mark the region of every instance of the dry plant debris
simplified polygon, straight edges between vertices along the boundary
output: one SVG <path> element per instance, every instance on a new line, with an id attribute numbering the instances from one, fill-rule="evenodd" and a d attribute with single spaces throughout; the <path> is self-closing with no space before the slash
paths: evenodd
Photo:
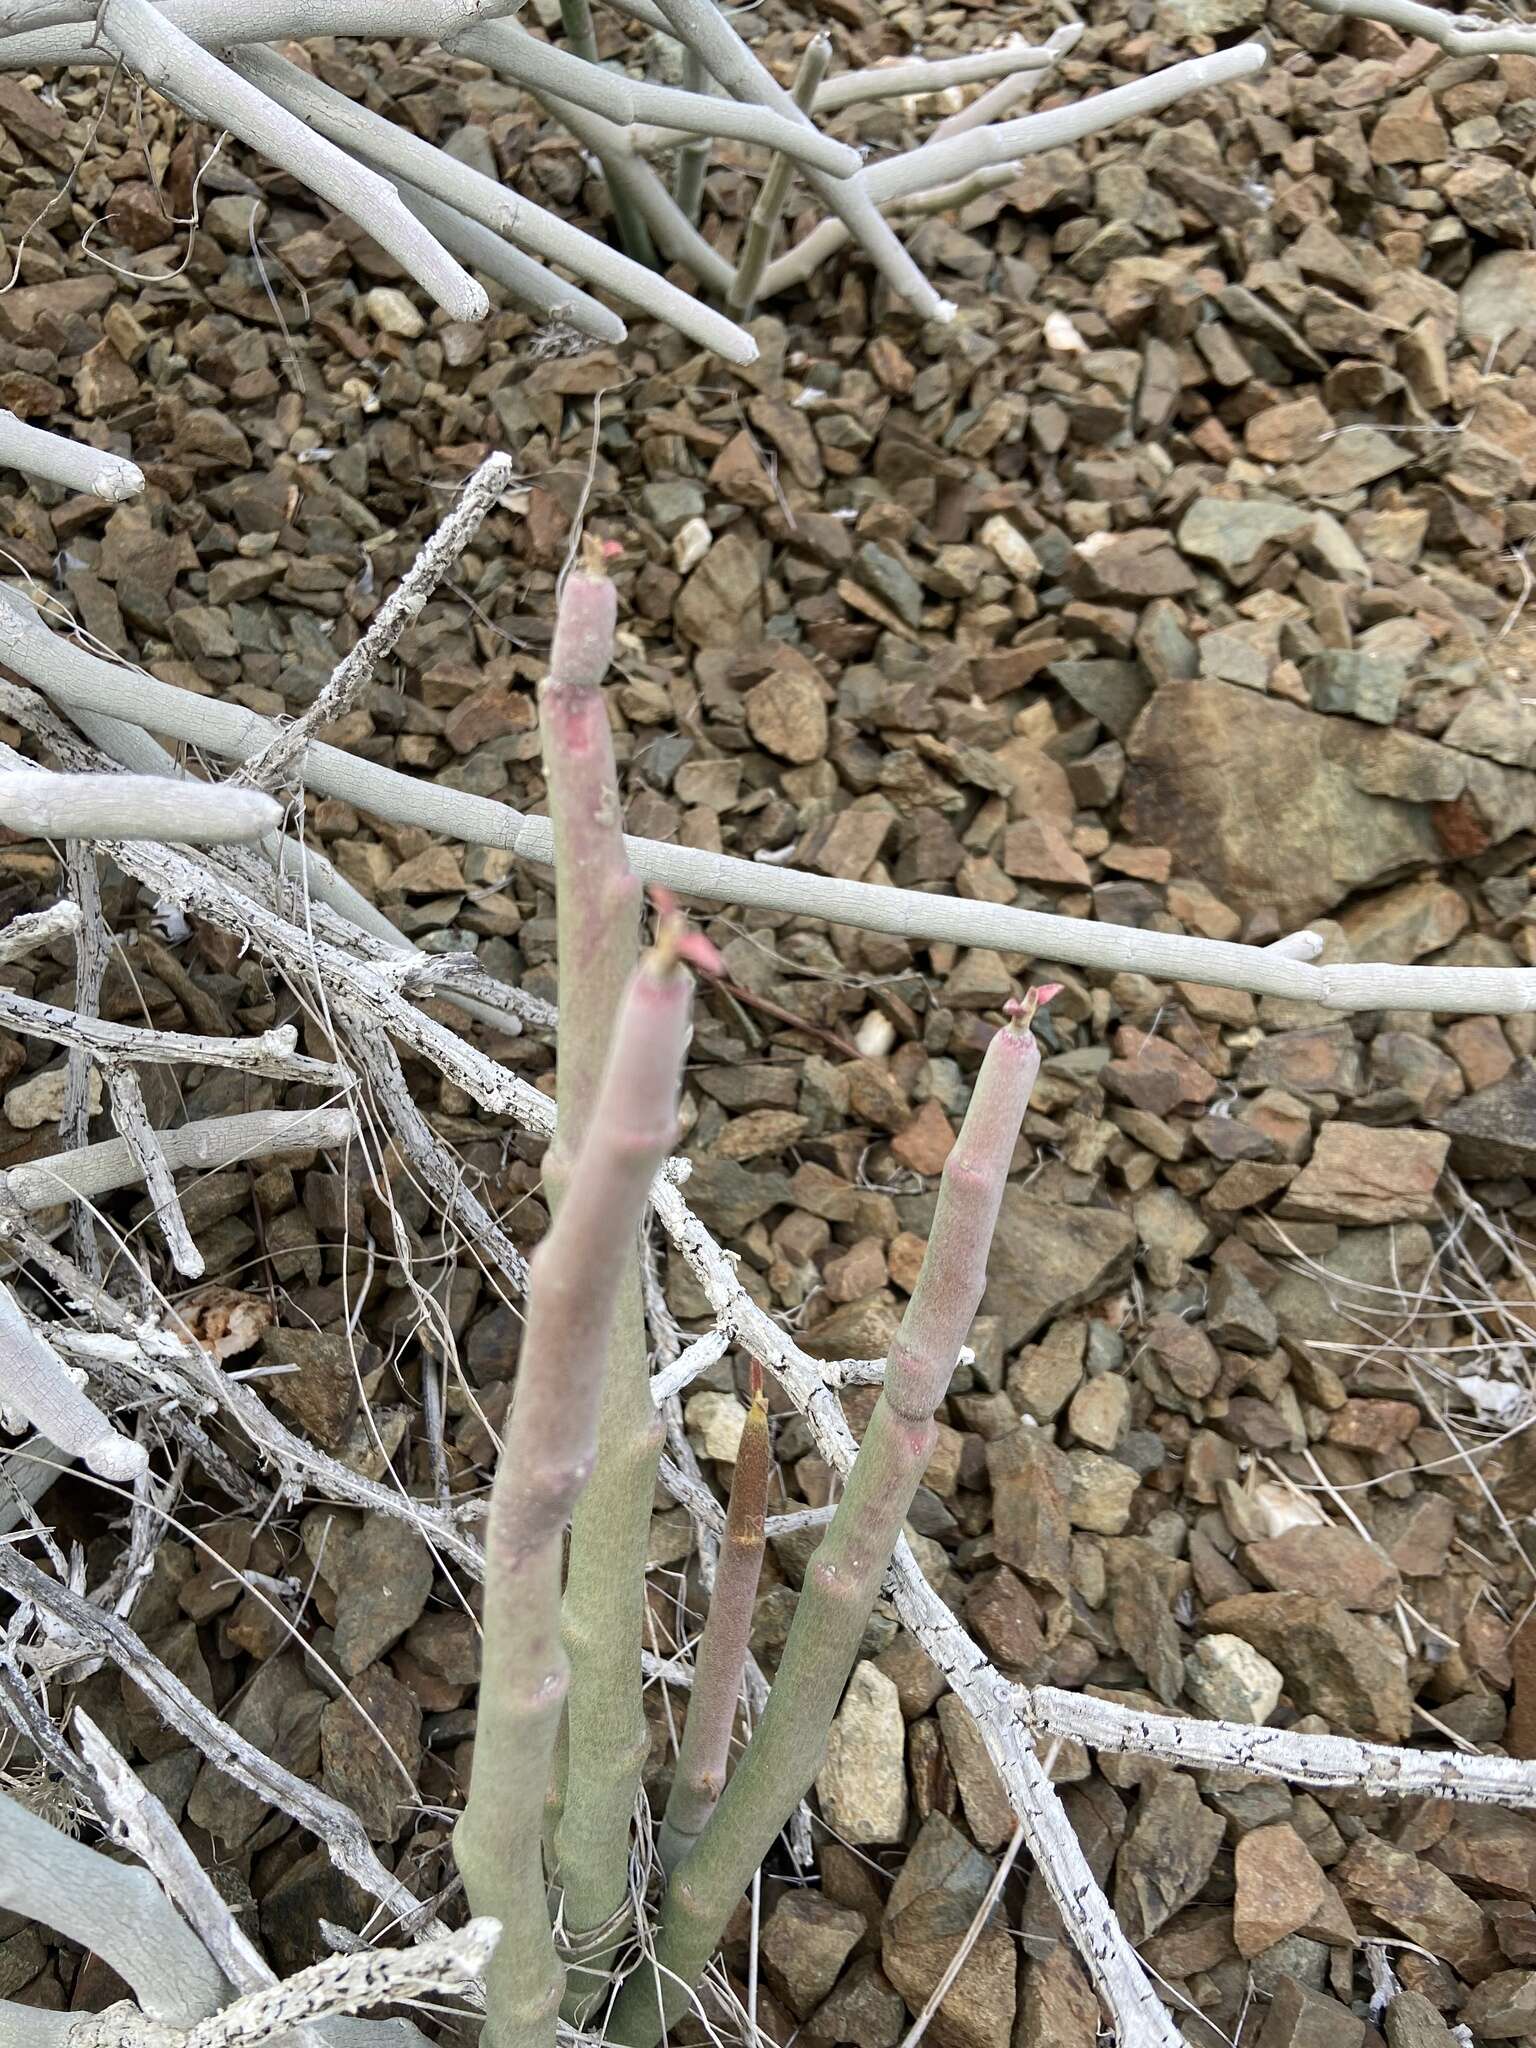
<path id="1" fill-rule="evenodd" d="M 651 1536 L 648 1796 L 662 1811 L 755 1353 L 769 1369 L 774 1466 L 751 1649 L 770 1678 L 839 1477 L 918 1266 L 942 1166 L 1005 1002 L 1061 979 L 985 1301 L 807 1816 L 728 1932 L 705 2015 L 717 2038 L 898 2046 L 921 2016 L 939 2048 L 1091 2048 L 1102 2016 L 1055 1903 L 1088 1879 L 1119 1916 L 1119 1954 L 1122 2038 L 1325 2048 L 1517 2039 L 1536 2030 L 1536 1660 L 1530 1629 L 1536 783 L 1526 500 L 1536 476 L 1536 58 L 1426 38 L 1423 8 L 1173 0 L 1088 19 L 1036 101 L 1115 89 L 1263 25 L 1277 61 L 1138 126 L 1054 146 L 902 233 L 955 319 L 916 318 L 790 194 L 790 264 L 734 366 L 643 320 L 625 345 L 569 345 L 487 268 L 485 319 L 440 311 L 349 218 L 109 68 L 0 78 L 0 402 L 27 428 L 83 433 L 80 474 L 6 499 L 8 588 L 115 669 L 27 679 L 33 614 L 6 612 L 0 852 L 0 1282 L 49 1354 L 43 1412 L 10 1415 L 0 1513 L 6 1780 L 31 1811 L 97 1833 L 111 1801 L 47 1754 L 46 1721 L 99 1734 L 159 1803 L 270 1985 L 355 1938 L 387 1942 L 462 1919 L 448 1844 L 475 1727 L 480 1516 L 519 1348 L 521 1264 L 544 1234 L 555 959 L 535 712 L 559 574 L 582 527 L 619 545 L 620 661 L 608 694 L 639 867 L 685 888 L 749 862 L 759 894 L 718 890 L 706 915 L 723 966 L 700 1006 L 684 1094 L 686 1175 L 658 1184 L 650 1335 L 672 1422 Z M 592 165 L 522 90 L 464 51 L 352 39 L 305 46 L 314 81 L 543 206 L 606 224 Z M 19 808 L 39 769 L 224 772 L 285 795 L 299 729 L 307 795 L 254 850 L 113 841 L 98 865 Z M 0 1991 L 45 2041 L 128 1995 L 108 1956 L 54 1943 L 14 1899 L 0 1905 Z M 1051 20 L 836 0 L 836 71 L 1048 38 Z M 322 695 L 475 475 L 482 523 L 353 695 Z M 761 159 L 729 140 L 710 151 L 699 232 L 729 254 L 748 239 Z M 831 109 L 831 134 L 897 151 L 931 111 L 897 100 Z M 771 5 L 752 22 L 756 50 L 787 86 L 823 19 Z M 603 54 L 641 57 L 646 34 L 599 12 Z M 40 1037 L 42 1007 L 101 1022 Z M 126 1468 L 104 1488 L 94 1417 Z M 846 891 L 787 897 L 797 870 Z"/>

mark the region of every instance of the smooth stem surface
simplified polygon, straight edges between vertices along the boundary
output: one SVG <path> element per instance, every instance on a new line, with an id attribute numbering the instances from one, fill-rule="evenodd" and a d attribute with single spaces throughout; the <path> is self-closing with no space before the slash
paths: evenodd
<path id="1" fill-rule="evenodd" d="M 739 263 L 727 296 L 727 303 L 737 314 L 748 316 L 766 272 L 793 177 L 794 165 L 780 152 L 773 157 L 751 213 Z M 792 91 L 796 105 L 809 112 L 830 65 L 833 43 L 824 32 L 815 37 L 803 53 Z"/>
<path id="2" fill-rule="evenodd" d="M 684 145 L 678 156 L 675 168 L 674 200 L 689 223 L 697 223 L 701 211 L 703 192 L 710 154 L 709 138 L 701 137 Z M 709 78 L 702 60 L 691 46 L 685 53 L 684 88 L 689 92 L 703 94 L 709 89 Z"/>
<path id="3" fill-rule="evenodd" d="M 600 59 L 590 7 L 587 0 L 560 0 L 560 10 L 563 29 L 573 52 L 588 62 L 596 64 Z"/>
<path id="4" fill-rule="evenodd" d="M 554 1838 L 568 1948 L 583 1966 L 571 1969 L 568 2011 L 600 1992 L 617 1941 L 601 1933 L 626 1904 L 631 1816 L 648 1745 L 640 1685 L 645 1561 L 661 1426 L 650 1399 L 637 1230 L 612 1233 L 611 1253 L 620 1268 L 616 1309 L 603 1385 L 596 1470 L 573 1518 L 562 1626 L 572 1676 Z M 557 1133 L 546 1161 L 545 1180 L 558 1216 L 574 1154 L 590 1126 L 620 999 L 637 950 L 640 891 L 624 856 L 616 767 L 602 683 L 612 652 L 617 601 L 598 547 L 589 543 L 586 565 L 569 576 L 561 598 L 550 672 L 540 694 L 546 784 L 554 833 L 560 1006 Z"/>
<path id="5" fill-rule="evenodd" d="M 658 1841 L 658 1855 L 668 1877 L 697 1840 L 716 1807 L 726 1781 L 731 1739 L 747 1660 L 754 1605 L 765 1549 L 765 1519 L 772 1458 L 766 1402 L 761 1386 L 761 1367 L 754 1366 L 758 1387 L 744 1428 L 732 1477 L 725 1528 L 706 1619 L 695 1660 L 694 1679 L 672 1785 Z"/>
<path id="6" fill-rule="evenodd" d="M 827 1735 L 889 1559 L 937 1438 L 934 1418 L 985 1287 L 987 1258 L 1015 1142 L 1039 1067 L 1039 1053 L 1024 1016 L 1000 1030 L 987 1051 L 959 1138 L 944 1169 L 935 1217 L 919 1279 L 888 1359 L 885 1382 L 833 1520 L 812 1559 L 763 1717 L 701 1838 L 673 1875 L 658 1921 L 654 1966 L 641 1963 L 618 1999 L 606 2038 L 621 2048 L 648 2048 L 684 2013 L 734 1907 L 821 1765 Z"/>
<path id="7" fill-rule="evenodd" d="M 474 1762 L 468 1801 L 453 1840 L 472 1910 L 501 1920 L 505 1931 L 488 1971 L 485 2048 L 553 2048 L 564 1981 L 547 1908 L 542 1845 L 546 1792 L 570 1674 L 560 1635 L 560 1571 L 563 1528 L 594 1466 L 600 1393 L 622 1278 L 623 1252 L 638 1229 L 650 1182 L 675 1138 L 678 1085 L 692 980 L 659 950 L 634 974 L 621 1007 L 609 1063 L 551 1229 L 533 1257 L 515 1401 L 497 1467 L 485 1540 L 484 1640 Z"/>

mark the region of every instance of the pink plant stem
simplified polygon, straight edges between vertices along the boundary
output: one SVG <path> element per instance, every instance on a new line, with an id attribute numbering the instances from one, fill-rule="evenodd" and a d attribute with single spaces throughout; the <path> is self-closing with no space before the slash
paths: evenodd
<path id="1" fill-rule="evenodd" d="M 918 1281 L 888 1359 L 884 1383 L 838 1509 L 807 1571 L 779 1668 L 763 1716 L 708 1825 L 672 1877 L 657 1925 L 654 1960 L 635 1969 L 616 2003 L 605 2038 L 617 2048 L 649 2048 L 682 2015 L 741 1894 L 818 1770 L 832 1721 L 888 1562 L 937 1439 L 935 1416 L 985 1287 L 988 1255 L 1015 1143 L 1039 1067 L 1039 1050 L 1028 1028 L 1035 1004 L 1020 1007 L 988 1048 L 959 1137 L 944 1169 L 934 1222 Z"/>
<path id="2" fill-rule="evenodd" d="M 600 544 L 589 544 L 586 565 L 569 573 L 561 593 L 549 673 L 539 693 L 545 776 L 555 843 L 557 937 L 561 1016 L 558 1052 L 558 1128 L 545 1168 L 557 1195 L 592 1114 L 622 991 L 637 959 L 641 890 L 625 859 L 613 745 L 602 684 L 612 658 L 617 608 L 616 588 L 606 574 Z"/>
<path id="3" fill-rule="evenodd" d="M 566 2016 L 576 2022 L 606 1988 L 608 1968 L 623 1931 L 614 1927 L 627 1902 L 631 1818 L 649 1745 L 638 1669 L 644 1629 L 644 1576 L 662 1426 L 650 1397 L 637 1231 L 612 1233 L 620 1280 L 599 1418 L 597 1467 L 573 1517 L 562 1625 L 571 1674 L 569 1700 L 546 1825 L 560 1887 L 568 1974 Z M 604 543 L 588 537 L 581 562 L 563 581 L 549 675 L 540 692 L 543 757 L 554 838 L 560 1010 L 557 1132 L 545 1162 L 545 1186 L 558 1215 L 575 1151 L 589 1127 L 622 993 L 639 945 L 640 886 L 628 869 L 608 709 L 602 687 L 613 649 L 617 605 Z"/>
<path id="4" fill-rule="evenodd" d="M 697 1654 L 683 1737 L 658 1843 L 658 1854 L 668 1876 L 694 1844 L 715 1809 L 725 1784 L 732 1737 L 747 1659 L 755 1599 L 764 1556 L 766 1508 L 772 1465 L 772 1451 L 760 1368 L 754 1360 L 755 1395 L 743 1431 L 732 1476 L 725 1527 L 708 1612 Z"/>
<path id="5" fill-rule="evenodd" d="M 498 1464 L 487 1527 L 484 1644 L 474 1763 L 468 1804 L 455 1832 L 455 1850 L 473 1911 L 502 1920 L 505 1932 L 488 1971 L 485 2048 L 553 2048 L 564 1981 L 548 1913 L 542 1850 L 542 1826 L 551 1761 L 570 1676 L 560 1632 L 562 1531 L 596 1461 L 599 1404 L 627 1249 L 638 1228 L 651 1180 L 675 1138 L 678 1083 L 693 985 L 669 944 L 648 955 L 629 985 L 589 1130 L 575 1158 L 552 1227 L 533 1257 L 516 1397 Z"/>

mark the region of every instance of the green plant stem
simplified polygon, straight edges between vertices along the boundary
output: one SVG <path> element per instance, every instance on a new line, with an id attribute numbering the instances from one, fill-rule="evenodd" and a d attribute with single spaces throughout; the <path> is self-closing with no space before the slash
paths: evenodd
<path id="1" fill-rule="evenodd" d="M 694 1845 L 717 1805 L 726 1780 L 732 1734 L 747 1660 L 754 1604 L 765 1551 L 765 1516 L 772 1461 L 766 1402 L 761 1386 L 761 1367 L 754 1363 L 757 1386 L 739 1446 L 732 1476 L 725 1528 L 705 1624 L 697 1652 L 682 1741 L 657 1847 L 664 1871 L 669 1875 Z"/>
<path id="2" fill-rule="evenodd" d="M 677 155 L 673 198 L 679 209 L 690 223 L 697 223 L 701 210 L 704 185 L 710 157 L 710 138 L 698 137 L 682 146 Z M 684 89 L 698 94 L 710 91 L 711 82 L 701 57 L 689 46 L 685 51 Z"/>
<path id="3" fill-rule="evenodd" d="M 534 1350 L 535 1318 L 544 1315 L 545 1298 L 534 1293 L 507 1440 L 498 1464 L 489 1528 L 484 1663 L 471 1794 L 454 1843 L 469 1895 L 505 1923 L 508 1935 L 496 1957 L 488 2048 L 551 2042 L 565 1981 L 549 1922 L 542 1842 L 551 1824 L 552 1767 L 570 1673 L 559 1638 L 561 1531 L 588 1471 L 565 1472 L 533 1536 L 525 1530 L 540 1483 L 540 1464 L 575 1430 L 573 1457 L 592 1450 L 578 1435 L 582 1424 L 596 1438 L 601 1388 L 624 1279 L 626 1238 L 616 1226 L 602 1232 L 593 1283 L 606 1291 L 607 1313 L 563 1411 L 548 1354 Z M 597 552 L 586 567 L 569 575 L 561 595 L 549 676 L 541 691 L 542 726 L 556 832 L 560 961 L 572 997 L 561 1025 L 558 1132 L 545 1165 L 554 1223 L 537 1259 L 548 1269 L 551 1245 L 559 1249 L 586 1137 L 601 1134 L 597 1110 L 616 1013 L 635 958 L 640 892 L 613 843 L 617 827 L 611 744 L 601 686 L 611 655 L 618 600 Z"/>
<path id="4" fill-rule="evenodd" d="M 794 163 L 783 153 L 774 153 L 750 216 L 736 271 L 727 295 L 727 303 L 740 317 L 749 315 L 767 269 L 794 173 Z M 804 51 L 792 90 L 796 105 L 809 111 L 829 68 L 832 51 L 831 37 L 823 33 L 817 35 Z"/>
<path id="5" fill-rule="evenodd" d="M 573 52 L 594 65 L 599 62 L 599 53 L 589 0 L 560 0 L 560 12 L 565 36 Z"/>
<path id="6" fill-rule="evenodd" d="M 633 260 L 654 270 L 657 266 L 656 252 L 648 226 L 628 184 L 625 166 L 601 151 L 599 155 L 623 252 Z M 560 0 L 561 21 L 571 52 L 594 66 L 601 62 L 589 0 Z M 542 96 L 535 95 L 548 111 L 553 111 Z"/>
<path id="7" fill-rule="evenodd" d="M 567 2010 L 582 2009 L 602 1988 L 623 1930 L 591 1944 L 591 1936 L 609 1927 L 627 1902 L 631 1820 L 648 1746 L 639 1672 L 644 1620 L 644 1570 L 662 1425 L 650 1397 L 637 1230 L 614 1236 L 613 1252 L 622 1267 L 599 1418 L 597 1467 L 573 1517 L 562 1621 L 563 1642 L 571 1669 L 564 1775 L 553 1834 L 570 1958 Z M 611 650 L 612 612 L 601 644 L 557 646 L 541 702 L 546 782 L 555 840 L 557 939 L 561 1004 L 557 1135 L 546 1161 L 545 1180 L 558 1218 L 572 1154 L 589 1125 L 621 994 L 638 945 L 639 886 L 627 867 L 610 726 L 601 684 Z M 571 577 L 567 593 L 592 579 L 579 573 Z"/>
<path id="8" fill-rule="evenodd" d="M 596 1460 L 598 1406 L 619 1292 L 623 1249 L 637 1232 L 651 1180 L 675 1136 L 678 1085 L 692 982 L 665 951 L 649 954 L 629 983 L 590 1128 L 572 1166 L 558 1212 L 533 1258 L 516 1394 L 497 1469 L 487 1525 L 483 1655 L 470 1793 L 453 1842 L 473 1912 L 500 1919 L 505 1933 L 488 1968 L 484 2048 L 553 2048 L 565 1975 L 555 1948 L 544 1879 L 542 1833 L 547 1786 L 570 1674 L 560 1637 L 561 1532 Z"/>
<path id="9" fill-rule="evenodd" d="M 936 1215 L 919 1279 L 888 1359 L 884 1384 L 834 1518 L 805 1575 L 783 1656 L 763 1716 L 708 1825 L 671 1880 L 657 1925 L 654 1964 L 643 1962 L 629 1978 L 611 2015 L 606 2038 L 618 2048 L 649 2048 L 682 2015 L 738 1900 L 819 1768 L 826 1738 L 892 1551 L 937 1439 L 935 1415 L 985 1287 L 987 1258 L 1014 1146 L 1040 1063 L 1025 1011 L 995 1036 L 982 1066 L 960 1136 L 944 1169 Z"/>

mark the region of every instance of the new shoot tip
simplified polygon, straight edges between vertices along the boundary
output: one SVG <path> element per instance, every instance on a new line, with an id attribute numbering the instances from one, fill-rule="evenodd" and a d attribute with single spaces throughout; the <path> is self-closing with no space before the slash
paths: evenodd
<path id="1" fill-rule="evenodd" d="M 672 892 L 661 885 L 653 885 L 648 893 L 658 918 L 656 935 L 647 958 L 648 967 L 660 978 L 668 974 L 680 964 L 687 964 L 704 975 L 718 976 L 723 970 L 723 962 L 718 951 L 709 939 L 689 923 Z"/>
<path id="2" fill-rule="evenodd" d="M 596 580 L 606 580 L 612 565 L 622 553 L 622 544 L 615 540 L 603 539 L 589 532 L 583 534 L 580 549 L 582 570 L 585 575 Z"/>
<path id="3" fill-rule="evenodd" d="M 1004 1007 L 1010 1028 L 1021 1034 L 1029 1030 L 1038 1011 L 1046 1007 L 1062 989 L 1062 984 L 1048 983 L 1027 990 L 1023 998 L 1010 1000 Z"/>

